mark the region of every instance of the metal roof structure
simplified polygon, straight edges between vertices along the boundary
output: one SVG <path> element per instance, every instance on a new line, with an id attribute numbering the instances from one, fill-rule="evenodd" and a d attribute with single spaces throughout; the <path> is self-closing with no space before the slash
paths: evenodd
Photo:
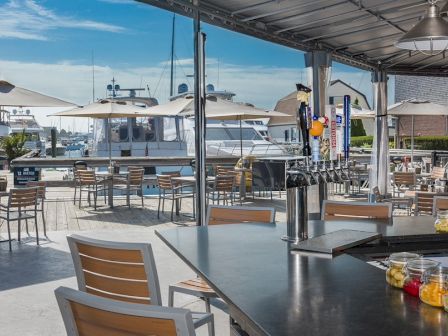
<path id="1" fill-rule="evenodd" d="M 433 56 L 428 56 L 416 51 L 408 51 L 394 47 L 394 43 L 404 34 L 412 28 L 425 13 L 428 6 L 426 0 L 223 0 L 199 0 L 199 6 L 201 21 L 214 25 L 303 51 L 324 50 L 331 52 L 335 61 L 371 71 L 381 67 L 390 74 L 441 76 L 448 76 L 448 60 L 443 53 Z M 183 15 L 192 17 L 196 7 L 191 0 L 136 0 Z"/>

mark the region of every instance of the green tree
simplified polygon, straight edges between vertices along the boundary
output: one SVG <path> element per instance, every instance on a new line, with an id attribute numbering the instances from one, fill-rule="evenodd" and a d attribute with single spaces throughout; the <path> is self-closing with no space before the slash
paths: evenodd
<path id="1" fill-rule="evenodd" d="M 350 129 L 351 137 L 366 136 L 366 133 L 363 125 L 362 120 L 356 119 L 351 119 L 351 127 Z"/>
<path id="2" fill-rule="evenodd" d="M 0 143 L 1 148 L 5 151 L 7 158 L 8 164 L 14 159 L 23 155 L 26 154 L 28 150 L 24 146 L 26 139 L 25 133 L 15 133 L 3 138 Z"/>

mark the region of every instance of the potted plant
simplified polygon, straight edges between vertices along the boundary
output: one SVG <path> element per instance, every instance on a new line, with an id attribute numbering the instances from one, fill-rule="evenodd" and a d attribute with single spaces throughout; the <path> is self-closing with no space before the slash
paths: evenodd
<path id="1" fill-rule="evenodd" d="M 7 158 L 8 165 L 11 170 L 11 161 L 18 157 L 22 156 L 26 154 L 28 150 L 24 147 L 26 139 L 25 133 L 15 133 L 3 138 L 0 143 L 0 147 L 5 151 Z"/>

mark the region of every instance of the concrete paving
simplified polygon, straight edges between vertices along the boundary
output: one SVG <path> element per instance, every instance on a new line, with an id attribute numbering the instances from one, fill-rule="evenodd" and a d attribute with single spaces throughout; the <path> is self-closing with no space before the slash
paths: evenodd
<path id="1" fill-rule="evenodd" d="M 57 287 L 62 286 L 77 288 L 73 265 L 65 237 L 68 232 L 48 232 L 49 240 L 43 242 L 40 247 L 36 246 L 34 238 L 25 239 L 22 243 L 14 242 L 13 253 L 8 252 L 6 243 L 0 244 L 0 335 L 16 336 L 50 336 L 65 335 L 65 330 L 53 292 Z M 155 227 L 143 228 L 136 230 L 94 231 L 84 231 L 79 234 L 100 239 L 151 243 L 155 256 L 160 283 L 163 303 L 167 304 L 168 285 L 195 276 L 191 269 L 180 260 L 154 233 L 154 229 L 166 229 L 173 225 L 161 224 Z M 220 300 L 212 300 L 212 311 L 215 315 L 216 335 L 229 335 L 229 321 L 225 303 Z M 180 294 L 175 294 L 175 306 L 182 307 L 196 311 L 205 311 L 204 302 L 193 297 Z M 197 336 L 208 335 L 207 326 L 197 329 Z"/>

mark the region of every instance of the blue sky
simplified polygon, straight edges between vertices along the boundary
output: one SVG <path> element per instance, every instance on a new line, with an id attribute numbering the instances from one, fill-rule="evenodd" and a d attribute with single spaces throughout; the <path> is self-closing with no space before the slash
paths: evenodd
<path id="1" fill-rule="evenodd" d="M 114 75 L 122 87 L 150 87 L 151 93 L 163 103 L 169 96 L 169 75 L 167 63 L 170 53 L 172 13 L 129 0 L 0 0 L 0 40 L 1 44 L 0 65 L 0 77 L 15 84 L 82 104 L 92 101 L 92 76 L 91 63 L 92 51 L 95 56 L 95 98 L 105 97 L 105 87 Z M 277 100 L 294 90 L 296 81 L 306 81 L 303 58 L 304 53 L 204 24 L 203 29 L 207 34 L 207 80 L 219 88 L 237 92 L 236 100 L 250 102 L 265 108 L 273 108 Z M 186 75 L 192 74 L 192 21 L 177 15 L 176 32 L 176 85 L 187 80 Z M 370 73 L 334 63 L 332 79 L 341 78 L 363 92 L 371 99 Z M 45 113 L 39 116 L 41 122 L 48 125 L 54 123 L 51 118 L 46 118 Z"/>

